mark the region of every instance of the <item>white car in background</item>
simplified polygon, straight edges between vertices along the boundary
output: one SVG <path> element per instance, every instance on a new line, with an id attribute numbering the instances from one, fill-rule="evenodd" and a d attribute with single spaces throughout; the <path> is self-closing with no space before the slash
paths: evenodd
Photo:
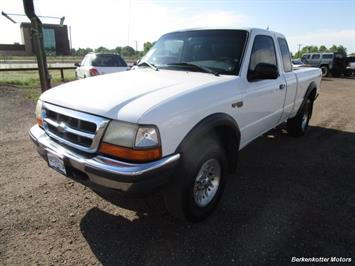
<path id="1" fill-rule="evenodd" d="M 88 53 L 84 58 L 81 63 L 75 63 L 76 68 L 75 73 L 77 79 L 80 79 L 93 76 L 111 73 L 125 71 L 129 69 L 127 64 L 121 56 L 117 54 L 103 53 Z"/>

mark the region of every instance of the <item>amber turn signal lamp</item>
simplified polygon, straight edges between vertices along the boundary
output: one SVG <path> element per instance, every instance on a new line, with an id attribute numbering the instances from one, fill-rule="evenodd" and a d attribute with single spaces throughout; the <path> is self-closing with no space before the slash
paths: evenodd
<path id="1" fill-rule="evenodd" d="M 143 162 L 152 161 L 161 158 L 161 148 L 159 147 L 154 148 L 150 149 L 138 150 L 133 149 L 119 146 L 102 142 L 104 143 L 101 143 L 99 151 L 104 154 L 116 157 L 122 159 L 132 161 Z"/>
<path id="2" fill-rule="evenodd" d="M 42 118 L 36 118 L 37 122 L 37 124 L 41 127 L 43 127 L 43 122 Z"/>

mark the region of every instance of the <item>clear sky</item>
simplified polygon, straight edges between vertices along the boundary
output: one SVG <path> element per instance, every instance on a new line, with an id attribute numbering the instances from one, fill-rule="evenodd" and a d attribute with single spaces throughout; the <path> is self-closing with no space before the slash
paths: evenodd
<path id="1" fill-rule="evenodd" d="M 183 1 L 125 0 L 34 0 L 37 14 L 48 16 L 66 17 L 65 23 L 71 26 L 72 32 L 72 43 L 74 48 L 83 47 L 96 48 L 100 46 L 111 48 L 128 44 L 135 48 L 137 40 L 139 50 L 145 41 L 154 41 L 164 33 L 178 29 L 197 27 L 253 27 L 266 28 L 283 33 L 288 39 L 291 51 L 296 52 L 299 44 L 306 45 L 324 45 L 329 46 L 342 44 L 347 48 L 348 53 L 355 52 L 355 0 L 271 0 L 227 1 L 197 0 Z M 6 43 L 21 42 L 19 24 L 14 24 L 0 15 L 0 43 Z M 22 0 L 0 0 L 0 10 L 9 13 L 24 13 L 22 4 Z M 58 23 L 58 20 L 48 19 L 42 19 L 42 23 Z M 19 22 L 27 21 L 25 17 L 12 17 Z"/>

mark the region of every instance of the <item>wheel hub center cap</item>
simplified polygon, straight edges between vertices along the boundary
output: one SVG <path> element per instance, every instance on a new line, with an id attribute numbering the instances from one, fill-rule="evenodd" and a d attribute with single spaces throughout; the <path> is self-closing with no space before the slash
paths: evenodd
<path id="1" fill-rule="evenodd" d="M 194 191 L 193 190 L 195 203 L 200 207 L 204 207 L 208 205 L 212 201 L 216 194 L 218 190 L 221 176 L 221 167 L 219 161 L 215 159 L 210 159 L 205 162 L 201 167 L 197 175 L 195 180 Z"/>

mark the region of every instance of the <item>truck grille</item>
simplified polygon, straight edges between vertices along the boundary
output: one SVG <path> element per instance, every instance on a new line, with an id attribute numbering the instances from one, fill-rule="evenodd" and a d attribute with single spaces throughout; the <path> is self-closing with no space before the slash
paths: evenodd
<path id="1" fill-rule="evenodd" d="M 44 129 L 49 136 L 65 144 L 86 152 L 95 152 L 97 149 L 105 128 L 110 120 L 104 118 L 64 108 L 50 104 L 44 102 L 42 112 Z"/>

